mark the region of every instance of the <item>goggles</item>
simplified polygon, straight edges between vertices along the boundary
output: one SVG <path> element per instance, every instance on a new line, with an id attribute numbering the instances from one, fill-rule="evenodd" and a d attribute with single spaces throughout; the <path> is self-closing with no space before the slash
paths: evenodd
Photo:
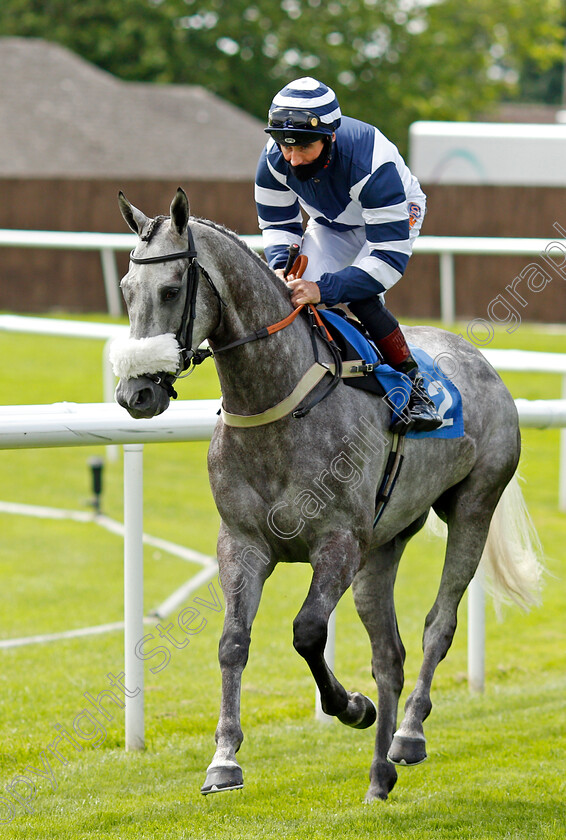
<path id="1" fill-rule="evenodd" d="M 268 119 L 268 130 L 275 129 L 293 129 L 301 131 L 314 132 L 322 132 L 327 133 L 330 127 L 322 127 L 321 121 L 319 116 L 312 112 L 304 110 L 297 110 L 281 108 L 277 108 L 270 111 Z"/>
<path id="2" fill-rule="evenodd" d="M 331 135 L 333 130 L 332 125 L 322 123 L 320 118 L 316 113 L 306 110 L 282 108 L 274 108 L 269 112 L 268 126 L 264 131 L 270 134 L 275 142 L 281 145 L 307 145 Z"/>

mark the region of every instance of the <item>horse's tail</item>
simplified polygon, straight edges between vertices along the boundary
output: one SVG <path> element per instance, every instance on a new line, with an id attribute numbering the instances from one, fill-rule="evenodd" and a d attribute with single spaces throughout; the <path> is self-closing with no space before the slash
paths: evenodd
<path id="1" fill-rule="evenodd" d="M 543 573 L 543 551 L 537 532 L 526 505 L 516 473 L 506 487 L 493 515 L 488 536 L 481 561 L 486 577 L 486 587 L 493 598 L 496 611 L 499 615 L 503 603 L 513 602 L 526 612 L 533 606 L 540 605 Z"/>

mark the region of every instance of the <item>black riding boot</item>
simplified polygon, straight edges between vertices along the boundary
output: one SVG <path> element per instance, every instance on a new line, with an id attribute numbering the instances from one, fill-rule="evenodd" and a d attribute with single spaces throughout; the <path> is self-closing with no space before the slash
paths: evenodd
<path id="1" fill-rule="evenodd" d="M 442 420 L 437 411 L 434 403 L 427 393 L 422 376 L 419 370 L 417 362 L 409 351 L 409 357 L 400 365 L 396 366 L 397 370 L 407 375 L 411 382 L 411 390 L 407 404 L 400 413 L 400 417 L 393 420 L 390 426 L 391 431 L 403 434 L 409 431 L 432 431 L 439 428 L 442 424 Z"/>
<path id="2" fill-rule="evenodd" d="M 433 402 L 426 391 L 417 363 L 410 351 L 398 322 L 384 305 L 380 297 L 377 296 L 369 299 L 350 303 L 349 307 L 366 328 L 386 363 L 395 369 L 407 375 L 411 382 L 412 387 L 408 402 L 400 412 L 401 416 L 393 421 L 389 429 L 394 432 L 405 433 L 409 431 L 432 431 L 442 426 L 442 421 Z"/>

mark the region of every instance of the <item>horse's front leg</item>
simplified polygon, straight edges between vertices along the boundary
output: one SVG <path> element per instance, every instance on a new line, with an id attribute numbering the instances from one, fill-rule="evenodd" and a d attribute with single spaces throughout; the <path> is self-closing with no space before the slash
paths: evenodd
<path id="1" fill-rule="evenodd" d="M 201 790 L 203 794 L 243 788 L 243 772 L 235 757 L 243 739 L 240 716 L 241 679 L 248 657 L 252 624 L 258 608 L 264 583 L 273 567 L 266 555 L 258 547 L 235 542 L 228 533 L 221 531 L 218 547 L 218 556 L 221 582 L 225 601 L 225 619 L 219 646 L 219 660 L 222 678 L 222 693 L 220 714 L 215 736 L 217 747 Z"/>
<path id="2" fill-rule="evenodd" d="M 306 661 L 312 673 L 320 693 L 322 709 L 325 713 L 336 716 L 343 723 L 356 728 L 365 728 L 373 724 L 376 718 L 376 708 L 371 700 L 358 692 L 349 692 L 342 686 L 326 663 L 324 656 L 329 618 L 341 597 L 350 585 L 360 566 L 360 547 L 351 533 L 346 531 L 332 532 L 311 558 L 314 568 L 313 576 L 307 597 L 294 622 L 294 647 Z"/>

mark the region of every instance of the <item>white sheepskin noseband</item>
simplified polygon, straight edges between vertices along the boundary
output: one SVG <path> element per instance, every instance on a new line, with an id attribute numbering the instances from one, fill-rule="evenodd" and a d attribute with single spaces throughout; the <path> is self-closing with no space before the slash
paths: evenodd
<path id="1" fill-rule="evenodd" d="M 180 365 L 180 348 L 174 334 L 169 333 L 146 338 L 136 339 L 131 338 L 115 340 L 110 347 L 109 358 L 116 376 L 122 379 L 136 378 L 144 375 L 165 372 L 176 372 Z"/>

